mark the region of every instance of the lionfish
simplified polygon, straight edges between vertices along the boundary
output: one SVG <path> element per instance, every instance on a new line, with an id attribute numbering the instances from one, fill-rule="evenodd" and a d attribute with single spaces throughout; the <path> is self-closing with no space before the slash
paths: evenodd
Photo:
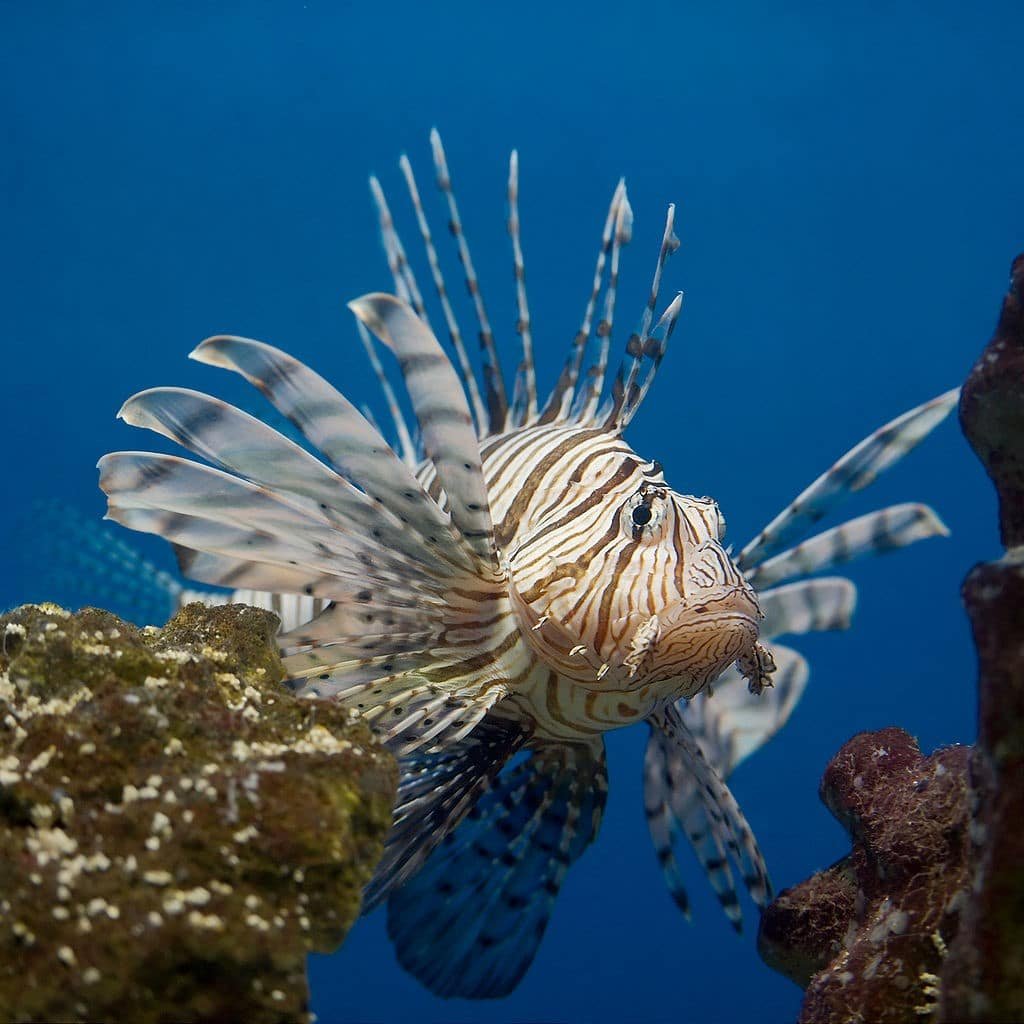
<path id="1" fill-rule="evenodd" d="M 522 357 L 510 395 L 457 207 L 444 151 L 436 131 L 431 136 L 435 173 L 479 325 L 482 374 L 472 369 L 410 162 L 400 161 L 454 358 L 435 337 L 419 285 L 378 180 L 370 179 L 395 294 L 368 294 L 348 304 L 394 421 L 395 448 L 374 421 L 311 369 L 269 344 L 229 335 L 201 342 L 191 358 L 237 372 L 258 388 L 303 437 L 300 444 L 246 412 L 197 391 L 162 387 L 129 398 L 119 417 L 172 439 L 208 464 L 162 454 L 119 451 L 99 461 L 110 520 L 172 541 L 184 575 L 285 614 L 280 647 L 297 693 L 341 702 L 362 716 L 399 758 L 401 782 L 383 860 L 365 893 L 364 912 L 387 901 L 389 932 L 402 965 L 437 995 L 499 997 L 513 990 L 533 960 L 566 872 L 596 837 L 607 795 L 604 733 L 644 721 L 650 730 L 644 765 L 644 804 L 657 857 L 675 902 L 690 916 L 678 856 L 688 842 L 734 927 L 742 922 L 736 874 L 759 907 L 771 897 L 764 857 L 726 781 L 733 768 L 785 724 L 808 679 L 806 659 L 775 637 L 848 627 L 855 600 L 855 586 L 843 577 L 809 576 L 857 557 L 947 532 L 932 510 L 916 503 L 887 507 L 802 540 L 817 521 L 911 450 L 950 412 L 958 395 L 953 390 L 883 425 L 835 463 L 737 553 L 724 546 L 725 521 L 714 499 L 673 491 L 659 463 L 636 454 L 622 436 L 650 390 L 681 311 L 681 292 L 655 317 L 665 262 L 678 245 L 670 206 L 646 304 L 609 388 L 606 383 L 621 252 L 631 235 L 632 212 L 622 180 L 611 196 L 586 309 L 557 381 L 545 397 L 538 393 L 518 212 L 518 158 L 511 155 L 507 195 Z M 396 356 L 418 429 L 410 430 L 369 333 Z"/>

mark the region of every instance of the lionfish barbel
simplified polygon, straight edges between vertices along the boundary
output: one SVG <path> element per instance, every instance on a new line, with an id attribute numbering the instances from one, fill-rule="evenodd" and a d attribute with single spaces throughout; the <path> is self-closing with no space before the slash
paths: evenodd
<path id="1" fill-rule="evenodd" d="M 814 575 L 848 560 L 947 532 L 930 508 L 913 503 L 885 508 L 804 539 L 815 522 L 906 454 L 950 412 L 958 395 L 952 390 L 881 427 L 840 459 L 735 555 L 723 545 L 725 522 L 714 500 L 672 491 L 659 464 L 635 454 L 622 437 L 650 389 L 682 308 L 679 293 L 655 320 L 663 270 L 677 243 L 670 208 L 647 303 L 609 388 L 606 381 L 622 247 L 631 239 L 632 211 L 621 180 L 610 201 L 585 314 L 556 383 L 545 399 L 537 391 L 518 213 L 518 158 L 511 154 L 508 199 L 522 358 L 510 395 L 460 219 L 444 151 L 436 131 L 431 137 L 435 172 L 479 324 L 482 374 L 472 369 L 409 160 L 400 161 L 454 357 L 452 361 L 433 333 L 422 293 L 378 181 L 370 179 L 395 294 L 369 294 L 348 304 L 395 424 L 395 448 L 372 420 L 311 369 L 266 343 L 221 335 L 200 343 L 191 358 L 237 372 L 257 387 L 321 457 L 245 412 L 197 391 L 159 387 L 132 396 L 119 413 L 129 424 L 155 430 L 210 464 L 154 453 L 118 452 L 98 463 L 111 520 L 173 542 L 184 575 L 282 613 L 281 652 L 297 693 L 341 702 L 365 718 L 399 758 L 402 780 L 383 860 L 365 894 L 364 912 L 387 900 L 388 926 L 401 964 L 440 996 L 498 997 L 514 989 L 534 958 L 565 873 L 597 836 L 607 790 L 603 733 L 645 720 L 651 731 L 644 764 L 645 809 L 656 853 L 674 900 L 689 913 L 677 857 L 685 841 L 693 848 L 726 914 L 738 930 L 742 917 L 733 875 L 737 873 L 759 907 L 771 897 L 764 858 L 724 779 L 784 725 L 808 681 L 807 662 L 775 637 L 848 626 L 856 590 L 847 578 Z M 419 431 L 415 442 L 369 334 L 395 354 Z"/>

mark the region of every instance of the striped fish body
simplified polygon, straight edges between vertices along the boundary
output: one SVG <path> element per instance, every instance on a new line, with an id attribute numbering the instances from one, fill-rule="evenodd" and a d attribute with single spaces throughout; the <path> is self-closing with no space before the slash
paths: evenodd
<path id="1" fill-rule="evenodd" d="M 618 436 L 599 429 L 562 424 L 526 427 L 489 438 L 480 448 L 499 557 L 506 573 L 512 624 L 533 656 L 531 668 L 509 682 L 509 702 L 522 710 L 538 736 L 549 738 L 585 738 L 644 719 L 665 701 L 692 697 L 745 652 L 754 653 L 761 614 L 755 594 L 720 544 L 725 523 L 714 501 L 679 495 L 667 487 L 659 464 L 642 459 Z"/>
<path id="2" fill-rule="evenodd" d="M 508 192 L 522 356 L 514 387 L 507 388 L 461 223 L 443 148 L 432 135 L 436 174 L 479 324 L 483 363 L 480 380 L 470 367 L 411 166 L 401 163 L 452 346 L 450 359 L 431 328 L 422 294 L 379 183 L 371 181 L 395 295 L 367 295 L 349 304 L 396 427 L 394 449 L 377 425 L 314 371 L 271 345 L 225 335 L 206 340 L 192 357 L 245 376 L 305 438 L 302 446 L 242 411 L 199 392 L 159 387 L 128 399 L 121 418 L 171 438 L 202 461 L 144 452 L 116 452 L 100 461 L 100 484 L 108 497 L 108 519 L 172 541 L 184 575 L 281 612 L 289 621 L 280 638 L 286 667 L 299 694 L 341 702 L 366 719 L 400 759 L 401 779 L 391 835 L 363 906 L 388 903 L 388 924 L 401 964 L 441 996 L 496 997 L 514 989 L 536 952 L 565 872 L 597 836 L 607 790 L 603 732 L 644 720 L 651 730 L 645 761 L 644 811 L 672 898 L 689 912 L 677 854 L 691 846 L 731 922 L 741 925 L 736 875 L 760 906 L 771 896 L 764 858 L 724 779 L 785 724 L 807 682 L 803 656 L 774 638 L 848 626 L 856 597 L 852 582 L 818 574 L 862 554 L 885 551 L 946 531 L 930 508 L 908 504 L 880 510 L 807 538 L 811 526 L 917 445 L 955 405 L 955 391 L 921 405 L 874 432 L 828 469 L 734 556 L 723 547 L 725 522 L 714 500 L 676 493 L 658 465 L 635 454 L 622 437 L 653 382 L 682 307 L 678 295 L 655 322 L 662 271 L 677 245 L 670 208 L 646 307 L 609 388 L 605 388 L 621 250 L 630 239 L 632 214 L 622 182 L 612 195 L 585 314 L 558 381 L 544 400 L 538 397 L 518 219 L 518 158 L 512 154 Z M 415 443 L 370 336 L 395 354 L 418 429 Z"/>

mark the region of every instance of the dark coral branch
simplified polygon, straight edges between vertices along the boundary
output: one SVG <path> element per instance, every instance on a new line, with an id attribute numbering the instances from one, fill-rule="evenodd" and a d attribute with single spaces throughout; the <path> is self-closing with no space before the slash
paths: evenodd
<path id="1" fill-rule="evenodd" d="M 1004 546 L 1009 549 L 1024 544 L 1024 253 L 1012 263 L 1010 284 L 995 333 L 965 382 L 960 403 L 960 421 L 964 433 L 992 480 L 999 496 L 1001 538 Z"/>
<path id="2" fill-rule="evenodd" d="M 764 960 L 807 988 L 800 1021 L 827 1024 L 858 1020 L 882 1023 L 920 1020 L 934 1011 L 945 948 L 954 935 L 967 884 L 968 821 L 967 764 L 970 747 L 948 747 L 924 757 L 912 737 L 898 728 L 856 735 L 832 758 L 822 779 L 821 798 L 852 837 L 853 853 L 837 865 L 782 893 L 763 915 L 758 944 Z"/>

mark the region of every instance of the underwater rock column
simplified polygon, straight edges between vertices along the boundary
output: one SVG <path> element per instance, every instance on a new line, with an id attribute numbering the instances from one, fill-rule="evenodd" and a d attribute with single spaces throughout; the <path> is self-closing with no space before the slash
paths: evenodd
<path id="1" fill-rule="evenodd" d="M 943 973 L 941 1021 L 951 1022 L 1024 1020 L 1024 626 L 1024 254 L 1013 262 L 1010 287 L 995 334 L 970 374 L 961 396 L 960 419 L 965 435 L 991 477 L 999 495 L 1001 536 L 1007 551 L 1001 560 L 976 566 L 965 579 L 962 591 L 978 654 L 978 738 L 970 764 L 972 807 L 972 894 Z"/>
<path id="2" fill-rule="evenodd" d="M 84 1020 L 226 1022 L 295 1022 L 308 1020 L 307 952 L 335 949 L 360 910 L 361 893 L 381 854 L 397 782 L 395 761 L 338 705 L 296 699 L 281 684 L 284 672 L 275 644 L 277 621 L 270 613 L 238 605 L 216 608 L 188 605 L 163 628 L 138 629 L 105 612 L 90 608 L 74 615 L 54 605 L 28 605 L 0 617 L 0 1019 L 21 1021 Z"/>
<path id="3" fill-rule="evenodd" d="M 997 489 L 1004 558 L 975 566 L 961 588 L 978 654 L 979 736 L 975 747 L 949 747 L 923 759 L 913 739 L 899 728 L 860 734 L 849 741 L 830 762 L 821 785 L 821 798 L 851 835 L 853 852 L 834 866 L 781 893 L 763 914 L 757 943 L 764 961 L 807 989 L 799 1020 L 805 1024 L 863 1020 L 884 1024 L 935 1021 L 945 1024 L 1024 1020 L 1024 514 L 1024 254 L 1012 264 L 1010 289 L 994 336 L 973 369 L 963 389 L 960 408 L 961 427 Z"/>

